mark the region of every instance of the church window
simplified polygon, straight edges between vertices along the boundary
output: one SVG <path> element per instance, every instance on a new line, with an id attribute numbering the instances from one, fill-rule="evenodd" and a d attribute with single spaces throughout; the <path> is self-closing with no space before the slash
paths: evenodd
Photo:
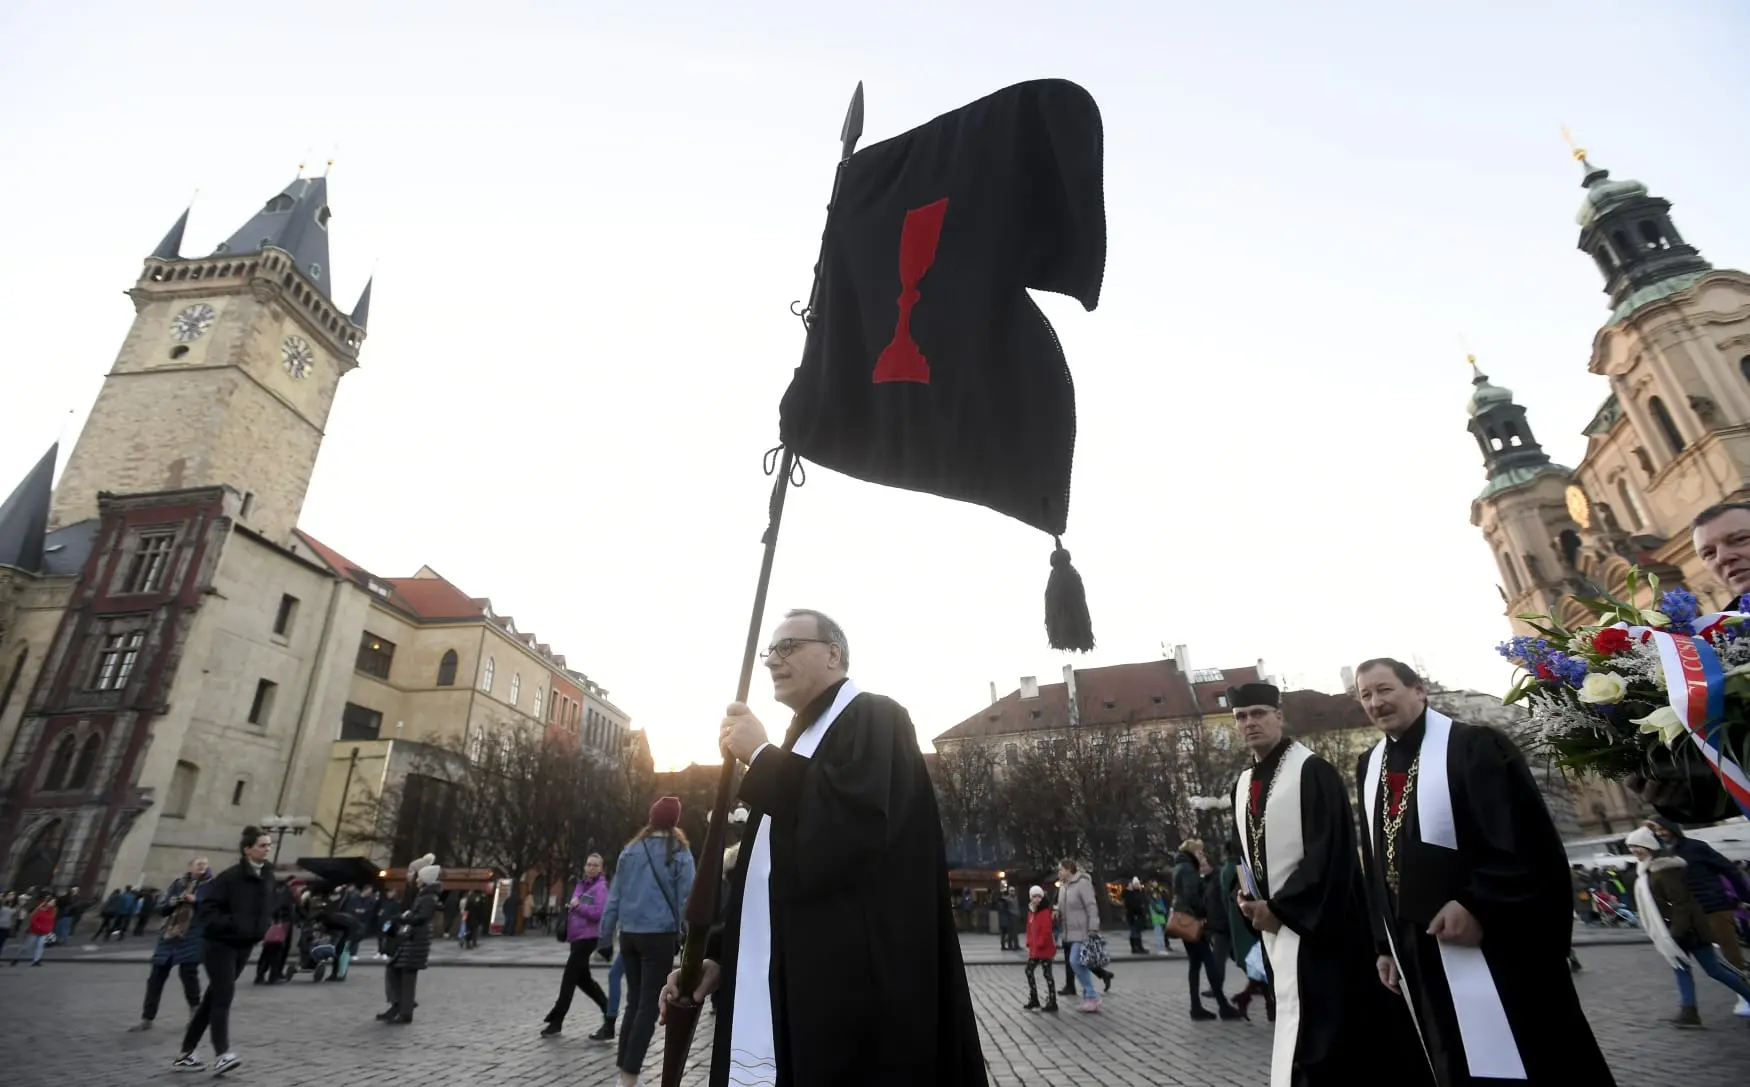
<path id="1" fill-rule="evenodd" d="M 1643 220 L 1638 225 L 1638 229 L 1647 249 L 1656 249 L 1669 248 L 1669 243 L 1665 238 L 1655 222 L 1648 220 Z"/>
<path id="2" fill-rule="evenodd" d="M 175 538 L 175 531 L 150 531 L 139 535 L 122 589 L 123 593 L 145 593 L 156 592 L 161 588 Z"/>
<path id="3" fill-rule="evenodd" d="M 388 680 L 396 645 L 366 630 L 362 636 L 355 666 L 357 670 L 384 680 Z"/>
<path id="4" fill-rule="evenodd" d="M 47 772 L 42 780 L 42 786 L 45 791 L 56 791 L 66 786 L 75 750 L 76 738 L 69 732 L 64 735 L 54 749 Z"/>
<path id="5" fill-rule="evenodd" d="M 512 706 L 519 704 L 521 685 L 520 673 L 515 673 L 512 679 L 509 694 L 509 701 Z"/>
<path id="6" fill-rule="evenodd" d="M 80 748 L 78 757 L 73 768 L 71 778 L 65 787 L 70 790 L 84 789 L 90 786 L 96 762 L 101 750 L 102 738 L 96 734 L 89 735 Z"/>
<path id="7" fill-rule="evenodd" d="M 1614 243 L 1617 252 L 1626 255 L 1632 252 L 1634 248 L 1630 243 L 1628 236 L 1624 231 L 1620 230 L 1612 231 L 1611 238 Z"/>
<path id="8" fill-rule="evenodd" d="M 339 740 L 366 741 L 379 739 L 382 718 L 381 712 L 350 702 L 344 705 Z"/>
<path id="9" fill-rule="evenodd" d="M 1615 487 L 1623 513 L 1631 528 L 1638 531 L 1644 528 L 1644 522 L 1636 497 L 1627 482 L 1626 478 L 1620 477 L 1616 480 Z"/>
<path id="10" fill-rule="evenodd" d="M 1648 399 L 1648 408 L 1655 418 L 1673 455 L 1680 453 L 1686 448 L 1684 441 L 1671 415 L 1660 397 L 1654 396 Z"/>
<path id="11" fill-rule="evenodd" d="M 262 678 L 257 685 L 248 718 L 250 724 L 260 726 L 265 728 L 270 719 L 278 684 Z"/>
<path id="12" fill-rule="evenodd" d="M 232 806 L 240 806 L 246 787 L 246 779 L 239 779 L 235 782 L 231 802 Z"/>
<path id="13" fill-rule="evenodd" d="M 189 347 L 186 345 L 176 345 L 169 349 L 169 357 L 172 359 L 181 359 L 189 353 Z"/>
<path id="14" fill-rule="evenodd" d="M 492 691 L 495 673 L 495 658 L 487 657 L 481 676 L 480 685 L 482 690 L 488 693 Z"/>
<path id="15" fill-rule="evenodd" d="M 1522 446 L 1523 442 L 1515 422 L 1508 420 L 1503 425 L 1503 432 L 1506 437 L 1506 445 L 1515 448 Z"/>
<path id="16" fill-rule="evenodd" d="M 263 209 L 265 213 L 281 213 L 291 210 L 295 202 L 289 195 L 282 193 L 272 198 Z"/>
<path id="17" fill-rule="evenodd" d="M 194 763 L 178 760 L 174 770 L 163 813 L 165 818 L 186 818 L 198 780 L 199 769 Z"/>
<path id="18" fill-rule="evenodd" d="M 295 620 L 299 603 L 298 598 L 285 593 L 280 600 L 273 627 L 273 633 L 282 637 L 289 636 Z"/>
<path id="19" fill-rule="evenodd" d="M 436 682 L 438 686 L 454 686 L 458 665 L 458 656 L 455 650 L 451 649 L 446 651 L 441 659 Z"/>
<path id="20" fill-rule="evenodd" d="M 1503 449 L 1503 441 L 1492 426 L 1486 429 L 1489 446 L 1492 451 L 1499 451 Z"/>
<path id="21" fill-rule="evenodd" d="M 89 688 L 96 691 L 117 691 L 125 687 L 137 659 L 144 635 L 143 631 L 135 630 L 107 635 L 103 641 L 96 669 Z"/>
<path id="22" fill-rule="evenodd" d="M 1501 570 L 1507 583 L 1507 587 L 1511 595 L 1516 596 L 1522 592 L 1521 581 L 1511 553 L 1504 549 L 1499 552 L 1498 559 Z"/>

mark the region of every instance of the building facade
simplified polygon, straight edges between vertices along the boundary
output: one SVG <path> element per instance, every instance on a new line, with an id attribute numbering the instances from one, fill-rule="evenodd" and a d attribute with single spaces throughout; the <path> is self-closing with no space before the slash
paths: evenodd
<path id="1" fill-rule="evenodd" d="M 461 745 L 488 727 L 543 727 L 560 690 L 579 726 L 590 691 L 556 653 L 425 567 L 412 578 L 378 579 L 296 528 L 331 407 L 366 338 L 372 287 L 368 281 L 349 312 L 333 301 L 327 179 L 299 177 L 207 256 L 183 256 L 186 211 L 148 257 L 129 292 L 136 315 L 56 484 L 58 448 L 49 450 L 0 507 L 0 886 L 77 885 L 89 893 L 124 884 L 166 885 L 194 854 L 230 855 L 240 827 L 271 814 L 307 823 L 311 836 L 291 854 L 334 852 L 348 791 L 387 778 L 415 760 L 393 745 L 443 739 Z M 601 705 L 624 731 L 630 723 L 601 693 Z"/>

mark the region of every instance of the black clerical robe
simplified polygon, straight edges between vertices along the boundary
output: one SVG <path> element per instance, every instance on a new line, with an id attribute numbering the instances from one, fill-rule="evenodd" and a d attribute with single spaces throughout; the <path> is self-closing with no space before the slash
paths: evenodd
<path id="1" fill-rule="evenodd" d="M 1430 708 L 1398 740 L 1384 740 L 1358 760 L 1357 789 L 1370 831 L 1364 860 L 1377 954 L 1395 955 L 1426 1057 L 1440 1087 L 1516 1083 L 1561 1087 L 1615 1083 L 1578 1002 L 1567 960 L 1573 930 L 1567 854 L 1523 757 L 1510 737 L 1498 730 L 1454 722 Z M 1478 959 L 1475 950 L 1442 945 L 1426 933 L 1437 912 L 1454 900 L 1475 916 L 1484 932 Z M 1396 836 L 1397 891 L 1387 881 L 1386 819 L 1400 810 L 1403 817 Z M 1463 1028 L 1449 975 L 1472 980 L 1457 987 L 1479 995 L 1466 999 Z M 1444 744 L 1444 761 L 1430 754 Z"/>
<path id="2" fill-rule="evenodd" d="M 1344 782 L 1333 765 L 1287 738 L 1238 780 L 1234 802 L 1245 854 L 1260 893 L 1285 930 L 1263 938 L 1277 1002 L 1271 1087 L 1317 1087 L 1355 1084 L 1412 1031 L 1407 1013 L 1378 982 L 1354 822 Z M 1394 1081 L 1400 1087 L 1418 1087 L 1429 1080 L 1411 1074 Z M 1420 1057 L 1414 1049 L 1396 1054 Z"/>
<path id="3" fill-rule="evenodd" d="M 907 710 L 885 697 L 857 692 L 841 709 L 808 758 L 791 751 L 798 739 L 835 704 L 841 683 L 798 714 L 782 746 L 757 753 L 738 791 L 750 809 L 723 926 L 710 943 L 722 971 L 710 1084 L 728 1087 L 737 986 L 769 984 L 775 1067 L 766 1075 L 739 1067 L 734 1083 L 770 1083 L 780 1087 L 922 1085 L 981 1087 L 988 1081 L 949 902 L 945 850 L 935 797 Z M 742 917 L 761 824 L 769 823 L 770 977 L 742 977 L 737 973 Z"/>

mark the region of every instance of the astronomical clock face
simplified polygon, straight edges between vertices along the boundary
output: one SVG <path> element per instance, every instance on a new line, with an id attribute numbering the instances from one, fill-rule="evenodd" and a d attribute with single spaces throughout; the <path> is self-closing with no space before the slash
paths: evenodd
<path id="1" fill-rule="evenodd" d="M 1567 508 L 1572 519 L 1583 528 L 1590 528 L 1590 509 L 1589 502 L 1583 490 L 1578 485 L 1570 485 L 1566 491 L 1566 500 Z"/>
<path id="2" fill-rule="evenodd" d="M 314 367 L 315 361 L 312 349 L 308 342 L 297 336 L 287 336 L 282 345 L 282 359 L 285 370 L 293 379 L 301 379 L 307 376 Z"/>
<path id="3" fill-rule="evenodd" d="M 199 338 L 211 327 L 216 315 L 213 307 L 205 303 L 199 303 L 185 308 L 176 314 L 171 320 L 171 335 L 177 342 L 189 343 Z"/>

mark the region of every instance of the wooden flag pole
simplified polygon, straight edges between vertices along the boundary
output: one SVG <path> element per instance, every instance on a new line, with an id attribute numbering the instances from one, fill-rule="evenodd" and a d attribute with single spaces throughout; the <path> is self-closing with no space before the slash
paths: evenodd
<path id="1" fill-rule="evenodd" d="M 681 1000 L 668 1005 L 662 1087 L 680 1087 L 701 1006 L 690 999 L 700 983 L 709 931 L 718 921 L 722 880 L 724 845 L 736 759 L 726 755 L 720 771 L 712 810 L 685 913 L 687 930 L 681 951 L 679 986 Z M 737 687 L 736 701 L 747 702 L 762 635 L 767 599 L 784 505 L 796 459 L 793 451 L 784 447 L 774 480 L 762 559 Z M 841 130 L 841 155 L 834 178 L 828 212 L 836 202 L 843 174 L 862 134 L 864 111 L 863 85 L 858 82 Z M 817 259 L 807 307 L 802 313 L 805 326 L 810 328 L 821 285 L 821 259 Z M 826 245 L 823 230 L 822 260 Z"/>

